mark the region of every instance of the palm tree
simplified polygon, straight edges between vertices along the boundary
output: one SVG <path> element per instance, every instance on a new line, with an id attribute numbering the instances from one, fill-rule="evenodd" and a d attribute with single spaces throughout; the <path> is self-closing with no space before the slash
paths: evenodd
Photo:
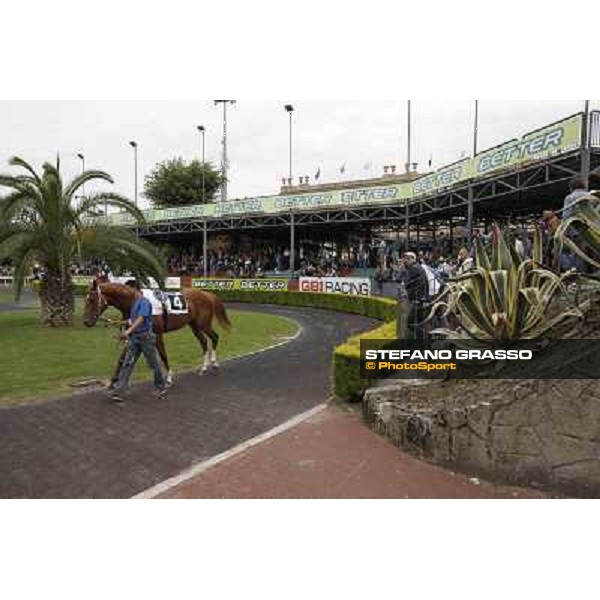
<path id="1" fill-rule="evenodd" d="M 13 157 L 8 164 L 23 169 L 19 175 L 0 174 L 0 185 L 12 190 L 9 194 L 0 198 L 0 259 L 9 257 L 14 268 L 14 289 L 16 299 L 20 297 L 26 276 L 37 262 L 45 273 L 40 285 L 41 320 L 44 325 L 63 326 L 72 325 L 74 309 L 74 288 L 70 273 L 71 266 L 85 257 L 103 260 L 114 270 L 130 270 L 135 276 L 144 279 L 150 276 L 162 284 L 166 272 L 164 262 L 153 246 L 137 237 L 127 229 L 109 226 L 98 217 L 104 205 L 117 207 L 131 214 L 139 223 L 143 222 L 142 212 L 125 197 L 112 192 L 90 194 L 75 205 L 76 192 L 86 183 L 97 179 L 113 184 L 112 176 L 102 171 L 90 170 L 84 172 L 64 186 L 60 173 L 60 162 L 57 157 L 56 166 L 45 162 L 39 175 L 23 158 Z"/>

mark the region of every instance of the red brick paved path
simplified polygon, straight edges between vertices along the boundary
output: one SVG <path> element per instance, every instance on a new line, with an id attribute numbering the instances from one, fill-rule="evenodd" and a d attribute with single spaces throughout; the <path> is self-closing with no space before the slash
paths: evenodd
<path id="1" fill-rule="evenodd" d="M 351 498 L 397 499 L 410 498 L 544 498 L 544 494 L 538 491 L 498 486 L 483 481 L 478 485 L 471 482 L 468 476 L 452 473 L 439 467 L 420 461 L 402 452 L 364 425 L 360 417 L 334 406 L 329 406 L 297 426 L 234 456 L 158 496 L 164 498 Z"/>

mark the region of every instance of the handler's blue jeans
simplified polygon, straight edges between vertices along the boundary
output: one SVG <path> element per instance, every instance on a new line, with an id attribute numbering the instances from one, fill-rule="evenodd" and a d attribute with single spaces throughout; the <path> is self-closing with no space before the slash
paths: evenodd
<path id="1" fill-rule="evenodd" d="M 166 383 L 159 362 L 156 346 L 156 337 L 154 333 L 150 332 L 141 334 L 134 334 L 129 337 L 126 354 L 122 364 L 118 379 L 114 386 L 114 391 L 122 391 L 127 388 L 131 374 L 140 355 L 143 353 L 149 368 L 154 372 L 154 386 L 160 390 L 165 389 Z"/>

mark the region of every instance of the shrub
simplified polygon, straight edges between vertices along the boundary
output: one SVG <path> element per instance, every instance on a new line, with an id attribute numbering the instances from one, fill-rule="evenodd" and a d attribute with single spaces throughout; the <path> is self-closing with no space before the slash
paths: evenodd
<path id="1" fill-rule="evenodd" d="M 302 292 L 274 292 L 231 290 L 222 290 L 215 292 L 224 302 L 244 302 L 328 309 L 348 313 L 357 314 L 378 320 L 387 321 L 395 319 L 396 315 L 396 301 L 387 298 L 348 296 L 340 294 L 326 294 Z"/>

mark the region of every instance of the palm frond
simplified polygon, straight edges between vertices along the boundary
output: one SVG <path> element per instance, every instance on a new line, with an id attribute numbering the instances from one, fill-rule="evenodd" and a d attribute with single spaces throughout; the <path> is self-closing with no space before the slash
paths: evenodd
<path id="1" fill-rule="evenodd" d="M 104 205 L 121 209 L 134 217 L 138 223 L 143 224 L 145 221 L 143 213 L 134 203 L 125 196 L 114 192 L 104 192 L 91 195 L 84 199 L 78 208 L 75 212 L 75 218 L 80 219 L 90 214 L 96 209 L 103 209 Z"/>
<path id="2" fill-rule="evenodd" d="M 114 182 L 113 178 L 106 172 L 98 170 L 89 170 L 82 173 L 76 177 L 68 184 L 63 193 L 66 198 L 71 199 L 78 189 L 82 187 L 86 183 L 96 180 L 101 180 L 111 184 L 115 183 Z"/>
<path id="3" fill-rule="evenodd" d="M 8 161 L 10 166 L 18 166 L 23 168 L 29 172 L 35 181 L 39 184 L 41 183 L 40 179 L 38 175 L 30 164 L 20 157 L 14 156 Z"/>

